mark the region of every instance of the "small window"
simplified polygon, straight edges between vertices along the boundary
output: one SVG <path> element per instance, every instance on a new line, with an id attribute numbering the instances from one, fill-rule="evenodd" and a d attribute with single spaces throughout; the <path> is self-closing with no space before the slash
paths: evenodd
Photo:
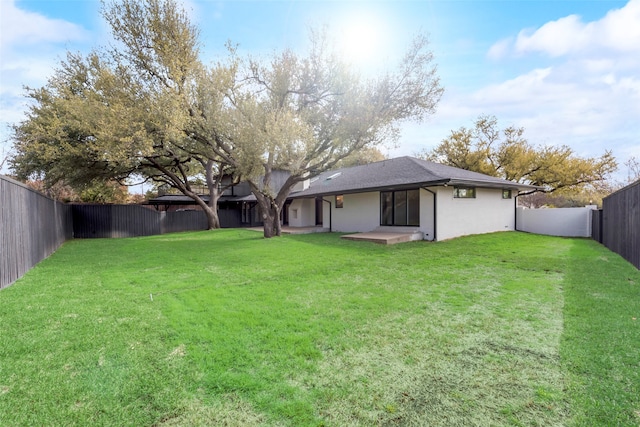
<path id="1" fill-rule="evenodd" d="M 511 199 L 512 197 L 512 191 L 509 189 L 503 189 L 502 192 L 502 199 Z"/>
<path id="2" fill-rule="evenodd" d="M 335 198 L 335 207 L 338 208 L 343 208 L 343 195 L 336 195 Z"/>
<path id="3" fill-rule="evenodd" d="M 476 189 L 472 187 L 454 187 L 454 198 L 475 198 L 476 196 Z"/>

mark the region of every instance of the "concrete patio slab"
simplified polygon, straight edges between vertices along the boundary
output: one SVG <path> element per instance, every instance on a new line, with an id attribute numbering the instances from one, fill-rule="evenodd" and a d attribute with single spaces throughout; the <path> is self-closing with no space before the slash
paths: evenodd
<path id="1" fill-rule="evenodd" d="M 301 234 L 322 233 L 329 232 L 329 228 L 317 227 L 296 227 L 282 226 L 282 234 Z M 263 227 L 251 227 L 250 230 L 262 232 L 264 231 Z"/>
<path id="2" fill-rule="evenodd" d="M 341 236 L 343 239 L 359 241 L 365 241 L 387 245 L 408 242 L 414 240 L 421 240 L 421 236 L 411 232 L 368 232 L 345 235 Z"/>

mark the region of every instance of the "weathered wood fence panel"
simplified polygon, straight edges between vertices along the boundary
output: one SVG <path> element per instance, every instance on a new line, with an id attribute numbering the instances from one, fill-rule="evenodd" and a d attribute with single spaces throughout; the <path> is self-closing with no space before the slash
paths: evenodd
<path id="1" fill-rule="evenodd" d="M 0 175 L 0 288 L 8 286 L 23 275 L 38 262 L 52 254 L 64 241 L 71 238 L 73 229 L 71 207 L 55 201 L 31 189 L 20 183 Z"/>
<path id="2" fill-rule="evenodd" d="M 146 236 L 174 232 L 204 230 L 208 227 L 206 216 L 203 211 L 169 212 L 159 212 L 136 205 L 66 205 L 55 201 L 35 191 L 16 181 L 0 176 L 0 289 L 9 286 L 40 261 L 53 253 L 63 242 L 72 238 L 104 238 Z"/>
<path id="3" fill-rule="evenodd" d="M 602 244 L 603 234 L 602 228 L 603 220 L 602 209 L 597 210 L 593 210 L 591 213 L 591 238 Z"/>
<path id="4" fill-rule="evenodd" d="M 236 210 L 235 210 L 223 205 L 219 207 L 218 212 L 220 223 L 222 228 L 234 228 L 241 227 L 244 225 L 240 222 L 240 218 Z"/>
<path id="5" fill-rule="evenodd" d="M 136 205 L 73 205 L 74 238 L 111 238 L 148 236 L 175 232 L 205 230 L 208 224 L 205 213 L 201 211 L 159 212 Z"/>
<path id="6" fill-rule="evenodd" d="M 208 223 L 206 215 L 203 211 L 182 211 L 180 212 L 161 212 L 161 230 L 162 234 L 176 232 L 191 231 L 206 230 L 208 226 Z"/>
<path id="7" fill-rule="evenodd" d="M 112 238 L 145 236 L 161 234 L 161 213 L 135 205 L 72 205 L 74 230 L 74 238 Z"/>
<path id="8" fill-rule="evenodd" d="M 611 250 L 619 254 L 635 266 L 640 269 L 640 180 L 608 196 L 603 199 L 602 220 L 602 243 Z"/>

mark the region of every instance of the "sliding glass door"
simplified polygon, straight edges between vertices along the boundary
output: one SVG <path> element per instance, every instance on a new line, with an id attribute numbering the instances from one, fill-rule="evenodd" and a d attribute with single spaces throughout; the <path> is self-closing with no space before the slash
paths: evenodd
<path id="1" fill-rule="evenodd" d="M 384 191 L 380 193 L 381 218 L 380 225 L 399 226 L 419 226 L 420 217 L 419 212 L 419 189 L 413 190 L 391 191 Z"/>

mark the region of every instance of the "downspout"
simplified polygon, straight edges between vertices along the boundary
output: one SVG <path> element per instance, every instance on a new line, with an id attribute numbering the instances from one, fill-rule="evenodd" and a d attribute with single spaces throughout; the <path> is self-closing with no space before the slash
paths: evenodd
<path id="1" fill-rule="evenodd" d="M 519 231 L 518 228 L 517 218 L 518 198 L 521 195 L 519 191 L 518 193 L 514 198 L 514 231 Z"/>
<path id="2" fill-rule="evenodd" d="M 433 208 L 433 226 L 434 230 L 433 233 L 433 237 L 431 241 L 436 241 L 437 239 L 437 194 L 429 189 L 425 187 L 421 187 L 425 190 L 433 194 L 433 201 L 434 199 Z"/>
<path id="3" fill-rule="evenodd" d="M 329 205 L 329 232 L 332 232 L 332 215 L 331 202 L 327 200 L 325 200 L 322 196 L 322 201 L 328 203 Z"/>

